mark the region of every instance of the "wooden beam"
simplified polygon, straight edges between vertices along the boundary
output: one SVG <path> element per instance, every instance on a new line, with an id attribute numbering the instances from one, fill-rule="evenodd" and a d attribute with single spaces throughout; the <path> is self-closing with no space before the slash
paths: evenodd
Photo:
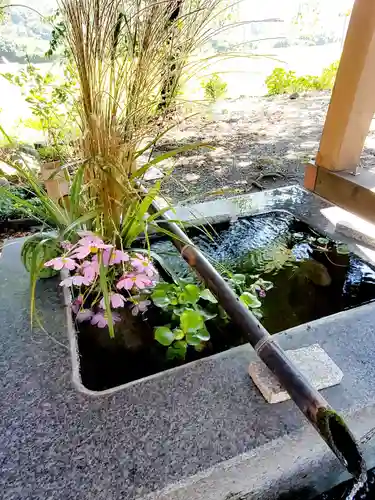
<path id="1" fill-rule="evenodd" d="M 364 169 L 360 175 L 354 176 L 350 173 L 342 171 L 338 172 L 319 167 L 312 163 L 306 165 L 305 183 L 305 187 L 310 190 L 333 203 L 375 224 L 375 168 L 371 169 Z"/>
<path id="2" fill-rule="evenodd" d="M 326 169 L 339 171 L 346 170 L 355 170 L 359 163 L 364 144 L 375 110 L 375 0 L 356 0 L 353 9 L 346 37 L 329 108 L 326 119 L 316 160 L 317 165 Z"/>

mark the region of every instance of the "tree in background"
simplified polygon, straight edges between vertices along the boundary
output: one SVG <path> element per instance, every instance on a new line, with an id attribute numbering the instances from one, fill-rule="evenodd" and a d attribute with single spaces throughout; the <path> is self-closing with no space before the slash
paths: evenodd
<path id="1" fill-rule="evenodd" d="M 6 0 L 1 0 L 0 3 L 0 24 L 3 24 L 5 21 L 7 15 L 7 11 L 8 1 Z"/>
<path id="2" fill-rule="evenodd" d="M 44 53 L 48 49 L 52 28 L 47 16 L 52 13 L 52 9 L 49 3 L 45 4 L 44 0 L 40 0 L 40 4 L 35 8 L 26 5 L 18 4 L 12 5 L 11 3 L 3 1 L 0 8 L 1 17 L 0 34 L 0 54 L 11 62 L 26 62 L 27 60 L 35 62 L 44 61 Z"/>

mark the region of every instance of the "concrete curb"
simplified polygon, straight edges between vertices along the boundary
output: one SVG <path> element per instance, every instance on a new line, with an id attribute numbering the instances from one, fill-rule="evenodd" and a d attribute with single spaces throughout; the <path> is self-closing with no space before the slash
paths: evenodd
<path id="1" fill-rule="evenodd" d="M 349 474 L 345 471 L 312 427 L 306 424 L 299 432 L 285 435 L 253 450 L 211 468 L 186 480 L 174 484 L 160 491 L 138 498 L 137 500 L 282 500 L 301 498 L 308 500 L 350 478 Z M 355 435 L 359 439 L 372 429 L 375 423 L 375 405 L 359 411 L 344 415 L 348 424 Z M 368 467 L 375 467 L 375 438 L 362 446 Z"/>

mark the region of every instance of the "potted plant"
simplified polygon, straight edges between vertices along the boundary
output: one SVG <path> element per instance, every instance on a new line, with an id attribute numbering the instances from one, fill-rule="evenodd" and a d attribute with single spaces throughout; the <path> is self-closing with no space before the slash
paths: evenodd
<path id="1" fill-rule="evenodd" d="M 41 147 L 37 149 L 41 162 L 40 171 L 42 180 L 46 188 L 48 194 L 53 200 L 58 201 L 69 194 L 69 179 L 65 169 L 61 168 L 69 157 L 69 150 L 66 146 L 60 145 L 50 146 Z"/>

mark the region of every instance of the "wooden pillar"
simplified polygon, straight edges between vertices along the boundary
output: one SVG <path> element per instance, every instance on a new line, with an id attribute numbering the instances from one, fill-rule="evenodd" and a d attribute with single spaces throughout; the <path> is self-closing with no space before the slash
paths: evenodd
<path id="1" fill-rule="evenodd" d="M 375 110 L 375 0 L 356 0 L 353 9 L 351 16 L 329 108 L 326 119 L 316 160 L 317 166 L 336 171 L 349 170 L 354 171 L 358 165 L 365 141 Z"/>
<path id="2" fill-rule="evenodd" d="M 375 169 L 364 169 L 356 176 L 351 175 L 359 165 L 361 153 L 375 112 L 375 0 L 356 0 L 352 12 L 334 87 L 315 163 L 311 163 L 306 166 L 304 186 L 332 202 L 348 210 L 375 222 Z"/>

